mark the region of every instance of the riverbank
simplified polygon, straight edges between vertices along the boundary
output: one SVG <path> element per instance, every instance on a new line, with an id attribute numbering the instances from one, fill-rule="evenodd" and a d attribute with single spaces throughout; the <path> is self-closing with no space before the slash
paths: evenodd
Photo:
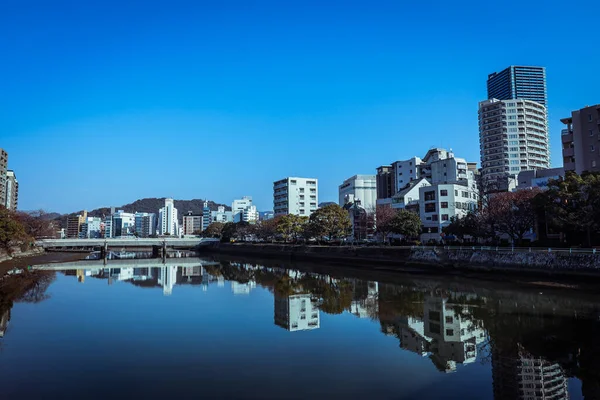
<path id="1" fill-rule="evenodd" d="M 307 246 L 276 244 L 221 243 L 204 250 L 213 253 L 220 254 L 282 259 L 292 261 L 323 261 L 334 264 L 339 263 L 365 268 L 407 272 L 448 273 L 473 273 L 495 275 L 515 274 L 537 276 L 563 276 L 600 278 L 600 254 L 541 251 L 511 251 L 511 249 L 452 248 L 384 247 L 320 246 Z"/>
<path id="2" fill-rule="evenodd" d="M 24 269 L 31 265 L 43 264 L 59 262 L 64 262 L 75 261 L 83 259 L 86 255 L 74 253 L 45 253 L 42 248 L 42 251 L 37 251 L 29 253 L 20 253 L 18 256 L 0 261 L 0 277 L 5 275 L 7 271 L 16 268 Z"/>

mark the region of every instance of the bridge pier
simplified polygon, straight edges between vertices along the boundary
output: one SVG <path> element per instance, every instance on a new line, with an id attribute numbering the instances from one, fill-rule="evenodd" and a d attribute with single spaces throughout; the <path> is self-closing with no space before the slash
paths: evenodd
<path id="1" fill-rule="evenodd" d="M 162 256 L 163 264 L 166 260 L 167 256 L 167 246 L 166 241 L 163 241 L 162 246 Z"/>

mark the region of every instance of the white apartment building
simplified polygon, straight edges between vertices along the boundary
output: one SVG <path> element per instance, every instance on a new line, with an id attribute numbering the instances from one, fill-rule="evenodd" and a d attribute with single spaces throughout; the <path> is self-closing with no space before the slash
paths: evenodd
<path id="1" fill-rule="evenodd" d="M 274 295 L 274 316 L 275 324 L 289 331 L 294 331 L 318 329 L 320 326 L 320 318 L 319 309 L 316 301 L 311 299 L 311 294 L 294 294 L 296 295 L 284 296 Z"/>
<path id="2" fill-rule="evenodd" d="M 112 215 L 112 237 L 121 237 L 132 236 L 135 231 L 135 214 L 131 213 L 124 212 L 123 210 L 119 210 Z"/>
<path id="3" fill-rule="evenodd" d="M 303 216 L 310 216 L 318 207 L 318 180 L 314 178 L 289 177 L 284 179 L 274 182 L 274 210 L 275 216 L 281 215 L 292 214 Z"/>
<path id="4" fill-rule="evenodd" d="M 232 202 L 232 213 L 234 222 L 239 222 L 254 223 L 259 220 L 259 215 L 256 207 L 252 203 L 252 196 L 245 196 L 241 199 L 237 199 Z"/>
<path id="5" fill-rule="evenodd" d="M 479 103 L 479 126 L 482 175 L 484 183 L 496 180 L 503 180 L 509 176 L 516 177 L 520 171 L 544 169 L 550 168 L 550 157 L 546 106 L 534 101 L 521 99 L 501 100 L 493 98 Z"/>
<path id="6" fill-rule="evenodd" d="M 219 206 L 217 210 L 218 211 L 211 211 L 211 223 L 214 222 L 220 222 L 222 223 L 233 222 L 233 215 L 232 211 L 225 211 L 225 207 L 223 206 Z M 203 228 L 206 229 L 206 227 Z"/>
<path id="7" fill-rule="evenodd" d="M 374 175 L 354 175 L 354 176 L 345 180 L 339 187 L 339 205 L 343 207 L 345 204 L 346 199 L 348 195 L 353 195 L 355 200 L 360 200 L 361 206 L 366 210 L 374 210 L 376 206 L 377 195 L 376 176 Z"/>
<path id="8" fill-rule="evenodd" d="M 159 285 L 163 287 L 163 296 L 171 296 L 173 288 L 176 282 L 177 274 L 177 267 L 173 266 L 169 266 L 165 267 L 158 267 L 158 277 L 157 281 Z"/>
<path id="9" fill-rule="evenodd" d="M 159 234 L 162 235 L 168 234 L 173 235 L 179 235 L 178 212 L 174 205 L 174 200 L 168 197 L 165 201 L 165 206 L 159 210 Z"/>
<path id="10" fill-rule="evenodd" d="M 87 217 L 86 222 L 82 224 L 81 231 L 81 236 L 85 238 L 100 238 L 101 236 L 102 219 L 98 217 Z"/>
<path id="11" fill-rule="evenodd" d="M 479 193 L 476 183 L 472 180 L 462 183 L 435 184 L 428 186 L 421 186 L 419 189 L 419 208 L 420 218 L 423 225 L 423 233 L 420 239 L 426 241 L 432 240 L 439 241 L 441 238 L 442 228 L 450 224 L 452 217 L 461 218 L 466 216 L 468 212 L 476 210 L 478 205 Z"/>

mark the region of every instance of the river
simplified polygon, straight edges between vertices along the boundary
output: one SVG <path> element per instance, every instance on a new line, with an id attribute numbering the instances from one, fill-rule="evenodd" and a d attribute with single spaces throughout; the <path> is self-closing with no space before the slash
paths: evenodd
<path id="1" fill-rule="evenodd" d="M 83 261 L 38 265 L 0 280 L 0 397 L 10 399 L 66 398 L 89 399 L 121 398 L 350 399 L 591 399 L 600 397 L 600 303 L 597 295 L 556 288 L 518 287 L 467 279 L 369 272 L 349 268 L 244 259 L 189 258 L 158 260 Z"/>

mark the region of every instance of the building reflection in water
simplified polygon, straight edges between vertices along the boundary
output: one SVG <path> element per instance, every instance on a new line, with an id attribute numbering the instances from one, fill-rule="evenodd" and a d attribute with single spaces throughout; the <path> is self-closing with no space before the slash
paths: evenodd
<path id="1" fill-rule="evenodd" d="M 320 326 L 320 317 L 318 305 L 316 300 L 311 298 L 311 294 L 296 294 L 283 296 L 276 294 L 274 296 L 274 319 L 275 325 L 279 326 L 291 332 L 296 331 L 318 329 Z"/>
<path id="2" fill-rule="evenodd" d="M 67 273 L 83 283 L 86 277 L 124 281 L 140 287 L 161 288 L 165 296 L 171 295 L 176 285 L 200 285 L 204 291 L 211 287 L 223 287 L 229 280 L 233 295 L 251 295 L 258 286 L 273 292 L 273 312 L 275 325 L 291 332 L 320 329 L 321 312 L 334 315 L 345 313 L 378 321 L 384 334 L 397 337 L 400 348 L 428 359 L 436 369 L 444 373 L 458 372 L 461 366 L 483 361 L 492 367 L 494 399 L 569 399 L 567 376 L 581 377 L 583 392 L 600 393 L 600 378 L 594 371 L 600 350 L 590 332 L 600 333 L 596 305 L 586 306 L 587 317 L 579 317 L 581 305 L 576 301 L 534 296 L 516 291 L 503 293 L 481 290 L 443 290 L 426 279 L 404 285 L 363 280 L 269 266 L 230 262 L 214 263 L 179 267 L 162 265 L 139 268 L 105 268 L 78 270 Z M 545 336 L 564 339 L 565 345 L 555 355 L 535 343 Z M 0 322 L 0 335 L 4 335 L 10 316 L 10 308 L 3 312 Z M 568 315 L 556 316 L 556 309 L 563 310 Z"/>

